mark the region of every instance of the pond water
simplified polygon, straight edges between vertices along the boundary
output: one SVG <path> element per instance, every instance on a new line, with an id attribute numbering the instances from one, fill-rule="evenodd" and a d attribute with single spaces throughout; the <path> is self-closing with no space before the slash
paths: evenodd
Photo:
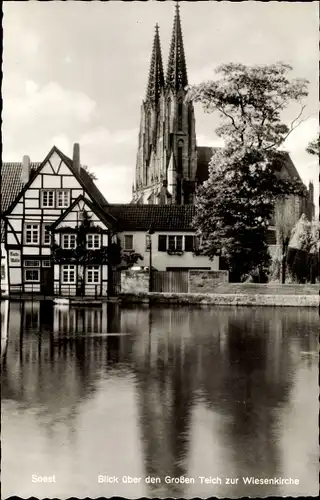
<path id="1" fill-rule="evenodd" d="M 50 498 L 123 496 L 127 498 L 150 497 L 185 497 L 297 496 L 318 495 L 318 311 L 313 309 L 228 307 L 196 308 L 145 308 L 141 307 L 121 308 L 114 304 L 105 304 L 100 308 L 58 308 L 47 302 L 1 302 L 2 330 L 2 499 L 14 495 L 22 497 Z M 254 484 L 250 478 L 273 480 L 275 484 Z M 38 482 L 45 475 L 51 482 Z"/>

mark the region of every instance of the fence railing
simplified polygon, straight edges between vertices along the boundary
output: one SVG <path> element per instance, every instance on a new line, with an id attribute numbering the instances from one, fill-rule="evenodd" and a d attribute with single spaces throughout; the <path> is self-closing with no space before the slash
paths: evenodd
<path id="1" fill-rule="evenodd" d="M 71 297 L 80 296 L 80 297 L 84 296 L 88 296 L 96 298 L 103 296 L 103 289 L 101 284 L 85 284 L 80 287 L 75 284 L 58 284 L 54 286 L 53 296 L 61 296 L 71 298 Z M 106 290 L 105 293 L 106 296 Z"/>
<path id="2" fill-rule="evenodd" d="M 8 293 L 16 298 L 21 298 L 26 295 L 31 296 L 31 299 L 35 298 L 40 296 L 45 299 L 45 298 L 61 296 L 68 298 L 79 296 L 88 296 L 92 297 L 97 298 L 102 296 L 104 291 L 102 285 L 98 284 L 87 284 L 81 288 L 83 289 L 81 291 L 76 284 L 59 284 L 54 286 L 53 293 L 46 293 L 41 291 L 41 287 L 37 284 L 27 284 L 22 285 L 11 285 Z M 107 291 L 103 294 L 106 295 Z"/>

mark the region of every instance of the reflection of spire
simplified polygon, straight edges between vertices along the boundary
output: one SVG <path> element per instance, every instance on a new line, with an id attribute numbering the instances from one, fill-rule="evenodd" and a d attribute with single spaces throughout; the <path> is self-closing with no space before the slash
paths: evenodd
<path id="1" fill-rule="evenodd" d="M 146 101 L 150 103 L 154 106 L 156 106 L 158 102 L 161 92 L 164 86 L 164 77 L 162 59 L 160 41 L 158 23 L 155 28 L 155 33 L 153 45 L 152 54 L 149 73 L 149 77 L 146 96 Z"/>
<path id="2" fill-rule="evenodd" d="M 167 87 L 177 90 L 185 88 L 188 84 L 187 72 L 186 65 L 183 41 L 181 25 L 179 8 L 179 4 L 176 2 L 176 10 L 174 20 L 173 30 L 167 70 L 166 83 Z"/>
<path id="3" fill-rule="evenodd" d="M 186 347 L 182 329 L 175 329 L 175 335 L 171 337 L 167 330 L 161 332 L 161 324 L 166 329 L 167 325 L 164 321 L 164 311 L 153 310 L 149 323 L 151 327 L 151 332 L 146 333 L 140 348 L 136 355 L 136 365 L 140 404 L 140 424 L 142 428 L 145 458 L 146 475 L 153 475 L 163 479 L 167 475 L 178 477 L 186 475 L 189 450 L 189 430 L 193 391 L 192 386 L 193 382 L 192 367 L 193 352 Z M 170 496 L 175 495 L 183 497 L 184 485 L 165 485 L 163 480 L 162 484 L 149 485 L 153 490 L 153 494 Z M 181 322 L 180 311 L 172 311 L 174 323 Z"/>

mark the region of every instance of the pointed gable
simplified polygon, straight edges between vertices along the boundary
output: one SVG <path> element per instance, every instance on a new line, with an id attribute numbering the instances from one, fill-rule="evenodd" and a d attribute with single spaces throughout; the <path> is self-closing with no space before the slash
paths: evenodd
<path id="1" fill-rule="evenodd" d="M 101 208 L 97 206 L 84 196 L 80 195 L 70 206 L 51 226 L 51 230 L 58 231 L 65 227 L 69 227 L 72 226 L 76 227 L 80 221 L 79 214 L 85 211 L 90 215 L 92 223 L 96 226 L 101 227 L 101 229 L 111 229 L 116 226 L 116 221 L 112 214 L 107 213 L 103 212 Z"/>
<path id="2" fill-rule="evenodd" d="M 81 167 L 78 169 L 75 168 L 71 159 L 65 155 L 54 145 L 42 163 L 30 164 L 35 166 L 32 171 L 29 181 L 23 186 L 19 177 L 19 182 L 16 182 L 15 197 L 10 199 L 10 203 L 7 203 L 3 211 L 3 212 L 10 213 L 20 201 L 24 194 L 30 187 L 41 188 L 40 178 L 38 177 L 40 173 L 46 175 L 58 175 L 73 176 L 78 183 L 79 187 L 83 189 L 92 200 L 102 206 L 108 204 L 107 200 L 104 197 L 86 171 Z M 17 176 L 21 176 L 22 163 L 17 163 L 18 167 L 14 177 L 17 181 Z M 1 194 L 3 191 L 3 186 L 1 186 Z M 73 182 L 73 188 L 75 188 L 74 181 Z M 10 163 L 6 165 L 14 165 Z M 69 186 L 61 186 L 64 187 L 71 187 Z"/>

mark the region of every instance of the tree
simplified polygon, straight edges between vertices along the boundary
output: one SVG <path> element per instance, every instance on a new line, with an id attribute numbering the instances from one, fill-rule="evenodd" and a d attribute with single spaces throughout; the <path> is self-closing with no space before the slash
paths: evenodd
<path id="1" fill-rule="evenodd" d="M 92 172 L 90 171 L 88 166 L 83 164 L 82 169 L 86 171 L 86 172 L 93 181 L 97 180 L 97 176 Z"/>
<path id="2" fill-rule="evenodd" d="M 307 147 L 306 150 L 309 154 L 319 156 L 320 144 L 320 135 L 319 137 L 310 142 Z"/>
<path id="3" fill-rule="evenodd" d="M 267 242 L 267 233 L 275 202 L 285 195 L 305 195 L 305 188 L 299 179 L 288 180 L 281 177 L 280 172 L 287 156 L 278 149 L 294 128 L 298 125 L 304 109 L 301 99 L 307 95 L 307 81 L 301 79 L 289 80 L 287 74 L 292 68 L 286 64 L 280 63 L 267 66 L 248 66 L 230 63 L 219 67 L 217 72 L 223 75 L 220 79 L 195 86 L 189 88 L 188 99 L 201 103 L 207 112 L 218 112 L 221 122 L 216 131 L 217 135 L 225 140 L 225 148 L 215 151 L 209 166 L 209 179 L 197 189 L 195 227 L 202 240 L 201 251 L 211 258 L 219 254 L 226 262 L 232 280 L 241 281 L 253 274 L 257 280 L 265 280 L 270 261 Z M 288 126 L 281 121 L 281 113 L 292 102 L 300 102 L 300 111 L 296 119 Z"/>
<path id="4" fill-rule="evenodd" d="M 306 216 L 303 214 L 292 230 L 289 245 L 287 262 L 291 274 L 295 280 L 301 283 L 309 282 L 314 283 L 317 276 L 319 276 L 319 222 L 314 219 L 311 222 L 307 220 Z"/>

